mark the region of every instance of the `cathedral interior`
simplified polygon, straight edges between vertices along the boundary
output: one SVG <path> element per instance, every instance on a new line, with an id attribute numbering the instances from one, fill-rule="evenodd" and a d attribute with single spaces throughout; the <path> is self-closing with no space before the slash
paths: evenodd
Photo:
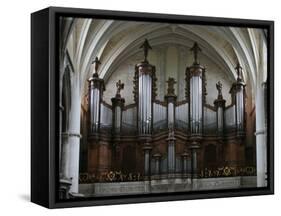
<path id="1" fill-rule="evenodd" d="M 60 173 L 59 196 L 63 199 L 82 197 L 171 192 L 254 187 L 266 187 L 266 92 L 267 70 L 267 33 L 265 29 L 147 22 L 61 17 L 60 22 L 60 123 L 59 158 Z"/>

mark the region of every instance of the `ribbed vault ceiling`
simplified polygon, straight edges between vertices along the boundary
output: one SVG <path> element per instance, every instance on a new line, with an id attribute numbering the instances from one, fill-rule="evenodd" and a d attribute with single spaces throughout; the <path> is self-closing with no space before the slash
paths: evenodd
<path id="1" fill-rule="evenodd" d="M 196 41 L 202 49 L 205 56 L 207 56 L 228 74 L 229 77 L 234 80 L 236 76 L 235 67 L 239 60 L 244 70 L 243 76 L 247 84 L 254 87 L 256 86 L 258 72 L 265 68 L 264 56 L 266 52 L 266 41 L 264 31 L 257 29 L 226 27 L 174 24 L 135 22 L 106 20 L 88 19 L 71 19 L 69 18 L 62 21 L 62 35 L 61 46 L 64 51 L 68 50 L 73 64 L 76 76 L 79 77 L 81 92 L 82 94 L 87 86 L 86 81 L 92 73 L 91 62 L 97 55 L 102 63 L 99 72 L 100 76 L 107 80 L 110 76 L 120 65 L 124 59 L 139 52 L 139 47 L 147 37 L 152 47 L 168 44 L 175 44 L 190 48 L 193 44 Z"/>

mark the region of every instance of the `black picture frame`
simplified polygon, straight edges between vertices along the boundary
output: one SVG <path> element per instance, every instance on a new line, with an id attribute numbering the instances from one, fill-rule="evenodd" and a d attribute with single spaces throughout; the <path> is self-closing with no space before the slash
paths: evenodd
<path id="1" fill-rule="evenodd" d="M 243 196 L 274 194 L 274 21 L 238 19 L 178 15 L 176 15 L 114 11 L 85 9 L 50 7 L 31 14 L 31 201 L 48 208 L 57 208 L 87 206 L 134 203 L 200 199 Z M 267 140 L 268 146 L 267 156 L 268 160 L 267 167 L 268 186 L 263 188 L 254 188 L 234 190 L 224 190 L 198 191 L 166 194 L 134 195 L 111 197 L 87 198 L 79 198 L 63 201 L 59 201 L 57 197 L 58 185 L 58 158 L 56 153 L 58 150 L 56 145 L 58 138 L 58 112 L 59 108 L 58 97 L 58 58 L 58 17 L 62 15 L 66 16 L 90 18 L 93 17 L 100 18 L 126 20 L 164 22 L 207 25 L 260 28 L 268 29 L 268 87 L 267 96 L 268 100 L 267 104 L 268 108 L 268 133 Z"/>

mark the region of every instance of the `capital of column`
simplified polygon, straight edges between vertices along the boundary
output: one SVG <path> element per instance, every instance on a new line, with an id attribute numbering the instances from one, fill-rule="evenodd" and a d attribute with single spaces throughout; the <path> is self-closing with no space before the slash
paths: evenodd
<path id="1" fill-rule="evenodd" d="M 138 76 L 147 75 L 154 76 L 155 72 L 155 66 L 150 64 L 149 64 L 148 60 L 147 62 L 142 62 L 136 65 L 135 68 L 136 66 L 136 71 L 138 75 Z"/>
<path id="2" fill-rule="evenodd" d="M 144 143 L 144 145 L 142 149 L 146 152 L 147 150 L 148 152 L 152 150 L 152 147 L 150 143 Z"/>
<path id="3" fill-rule="evenodd" d="M 95 72 L 88 80 L 89 85 L 89 89 L 93 88 L 97 88 L 103 91 L 105 91 L 105 87 L 104 80 L 98 77 L 98 76 Z"/>
<path id="4" fill-rule="evenodd" d="M 190 144 L 189 149 L 194 150 L 196 150 L 200 148 L 200 142 L 195 140 L 194 139 L 191 143 L 191 146 Z"/>
<path id="5" fill-rule="evenodd" d="M 202 77 L 204 72 L 205 72 L 206 68 L 205 70 L 205 67 L 199 64 L 194 64 L 191 66 L 186 68 L 186 77 L 192 78 L 190 77 L 198 76 Z"/>
<path id="6" fill-rule="evenodd" d="M 167 94 L 166 96 L 165 94 L 165 99 L 167 103 L 175 103 L 177 99 L 177 96 L 175 95 L 171 95 Z"/>
<path id="7" fill-rule="evenodd" d="M 152 157 L 159 161 L 161 159 L 162 155 L 159 153 L 155 153 Z"/>
<path id="8" fill-rule="evenodd" d="M 183 159 L 187 159 L 189 156 L 190 155 L 186 152 L 183 152 L 181 155 L 181 156 Z"/>
<path id="9" fill-rule="evenodd" d="M 111 97 L 112 105 L 113 107 L 120 106 L 122 108 L 123 108 L 125 103 L 125 99 L 120 96 L 116 95 L 116 97 L 112 98 Z"/>
<path id="10" fill-rule="evenodd" d="M 150 144 L 152 140 L 152 135 L 150 134 L 140 134 L 139 133 L 138 138 L 139 143 L 142 143 L 143 145 Z"/>
<path id="11" fill-rule="evenodd" d="M 64 138 L 71 137 L 76 137 L 80 139 L 82 138 L 82 135 L 80 133 L 70 132 L 63 132 L 62 134 L 61 132 L 61 136 Z"/>
<path id="12" fill-rule="evenodd" d="M 224 109 L 226 101 L 226 100 L 218 98 L 218 100 L 217 98 L 214 102 L 215 107 L 223 107 Z"/>

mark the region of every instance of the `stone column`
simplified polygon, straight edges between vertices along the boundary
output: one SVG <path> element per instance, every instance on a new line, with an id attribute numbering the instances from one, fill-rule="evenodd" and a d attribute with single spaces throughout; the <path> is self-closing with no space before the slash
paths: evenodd
<path id="1" fill-rule="evenodd" d="M 60 121 L 59 126 L 59 167 L 61 173 L 61 163 L 62 147 L 63 140 L 62 133 L 62 117 L 64 109 L 64 108 L 60 103 L 59 110 L 59 123 Z"/>
<path id="2" fill-rule="evenodd" d="M 62 176 L 61 177 L 61 184 L 63 185 L 65 181 L 71 181 L 70 192 L 73 196 L 78 195 L 79 189 L 79 166 L 80 144 L 80 137 L 81 139 L 80 130 L 80 123 L 81 101 L 79 85 L 79 79 L 75 76 L 72 81 L 71 98 L 71 103 L 69 117 L 69 127 L 68 132 L 62 133 L 63 139 L 62 153 L 61 172 Z"/>
<path id="3" fill-rule="evenodd" d="M 257 87 L 256 100 L 256 133 L 255 131 L 256 139 L 256 153 L 257 175 L 257 187 L 266 187 L 267 185 L 267 140 L 266 136 L 267 136 L 266 132 L 267 132 L 266 126 L 265 115 L 265 110 L 264 91 L 265 87 L 264 84 Z"/>

